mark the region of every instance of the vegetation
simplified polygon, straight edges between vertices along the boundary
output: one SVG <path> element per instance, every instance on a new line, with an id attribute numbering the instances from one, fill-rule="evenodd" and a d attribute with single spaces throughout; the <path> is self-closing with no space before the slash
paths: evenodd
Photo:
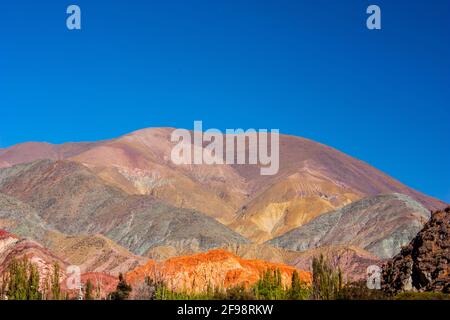
<path id="1" fill-rule="evenodd" d="M 116 288 L 116 291 L 112 292 L 108 297 L 112 300 L 127 300 L 132 290 L 132 288 L 126 281 L 121 272 L 119 275 L 119 282 Z"/>
<path id="2" fill-rule="evenodd" d="M 60 268 L 58 263 L 55 263 L 53 266 L 52 282 L 51 283 L 52 300 L 60 300 L 62 296 L 61 297 L 60 278 Z"/>
<path id="3" fill-rule="evenodd" d="M 342 300 L 386 300 L 391 298 L 389 296 L 381 290 L 369 289 L 367 285 L 366 281 L 358 281 L 354 282 L 350 282 L 345 285 L 340 291 L 337 299 Z"/>
<path id="4" fill-rule="evenodd" d="M 32 300 L 55 299 L 60 299 L 61 297 L 59 270 L 59 265 L 55 264 L 51 278 L 42 279 L 36 265 L 31 262 L 26 258 L 18 260 L 14 258 L 0 277 L 0 299 L 15 300 Z M 48 290 L 49 284 L 53 290 Z"/>
<path id="5" fill-rule="evenodd" d="M 450 294 L 431 292 L 406 292 L 390 296 L 380 290 L 368 289 L 365 281 L 351 282 L 344 284 L 341 270 L 335 268 L 321 256 L 313 259 L 312 266 L 313 272 L 312 283 L 308 284 L 302 281 L 298 272 L 293 271 L 289 285 L 284 285 L 280 269 L 269 269 L 262 273 L 259 280 L 252 286 L 240 285 L 229 288 L 214 288 L 209 284 L 204 292 L 196 293 L 184 291 L 173 291 L 163 281 L 161 275 L 155 278 L 147 277 L 143 283 L 135 288 L 133 299 L 160 300 L 252 300 L 256 299 L 267 300 L 305 300 L 309 299 L 324 300 L 336 299 L 341 300 L 376 300 L 380 299 L 409 300 L 450 300 Z M 43 278 L 35 264 L 25 258 L 20 260 L 12 260 L 5 271 L 0 276 L 0 299 L 19 300 L 67 299 L 67 295 L 62 292 L 60 284 L 61 273 L 59 265 L 55 263 L 51 272 Z M 115 300 L 124 300 L 129 299 L 133 289 L 126 281 L 124 276 L 120 273 L 116 290 L 108 295 L 108 299 Z M 84 300 L 100 299 L 99 286 L 95 289 L 90 279 L 86 281 L 84 295 Z"/>
<path id="6" fill-rule="evenodd" d="M 144 283 L 137 287 L 134 298 L 137 299 L 163 300 L 244 300 L 265 299 L 270 300 L 281 299 L 286 300 L 291 299 L 299 300 L 308 299 L 312 293 L 309 285 L 301 281 L 298 272 L 294 272 L 291 279 L 291 286 L 283 286 L 282 281 L 281 273 L 279 269 L 272 270 L 268 269 L 261 276 L 259 281 L 254 286 L 246 286 L 243 284 L 228 288 L 214 288 L 210 285 L 208 285 L 205 292 L 196 293 L 184 291 L 173 291 L 160 279 L 156 280 L 149 277 L 146 278 Z"/>
<path id="7" fill-rule="evenodd" d="M 450 300 L 450 294 L 443 293 L 439 292 L 404 292 L 398 294 L 393 298 L 396 300 Z"/>
<path id="8" fill-rule="evenodd" d="M 18 260 L 13 260 L 9 265 L 5 281 L 6 285 L 5 289 L 6 297 L 10 300 L 37 300 L 41 299 L 41 295 L 39 291 L 39 274 L 36 267 L 32 264 L 28 262 L 29 261 L 25 259 L 20 261 Z"/>
<path id="9" fill-rule="evenodd" d="M 274 270 L 266 270 L 263 274 L 259 281 L 258 281 L 254 287 L 255 296 L 259 299 L 278 300 L 287 298 L 287 289 L 286 291 L 282 284 L 281 271 L 278 269 Z"/>
<path id="10" fill-rule="evenodd" d="M 85 300 L 93 300 L 93 298 L 94 298 L 92 294 L 93 288 L 92 282 L 91 282 L 89 278 L 86 283 L 84 297 Z"/>
<path id="11" fill-rule="evenodd" d="M 306 283 L 300 280 L 300 279 L 299 275 L 297 271 L 294 271 L 292 276 L 291 285 L 290 289 L 288 293 L 288 298 L 292 300 L 306 300 L 310 298 L 311 294 L 311 287 Z"/>
<path id="12" fill-rule="evenodd" d="M 319 258 L 314 257 L 312 264 L 313 273 L 312 294 L 312 298 L 315 300 L 334 300 L 338 298 L 341 291 L 343 287 L 343 279 L 341 270 L 338 268 L 336 271 L 324 258 L 321 254 Z"/>

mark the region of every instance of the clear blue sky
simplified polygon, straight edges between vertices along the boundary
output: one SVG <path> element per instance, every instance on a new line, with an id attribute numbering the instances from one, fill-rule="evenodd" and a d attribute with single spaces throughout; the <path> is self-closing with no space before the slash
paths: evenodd
<path id="1" fill-rule="evenodd" d="M 64 1 L 6 0 L 0 2 L 0 148 L 26 141 L 62 142 L 107 139 L 145 127 L 166 126 L 192 128 L 193 120 L 202 120 L 206 128 L 279 128 L 281 132 L 306 137 L 329 145 L 365 161 L 416 189 L 450 202 L 449 100 L 450 96 L 450 0 L 427 1 L 297 0 L 290 1 L 206 0 L 153 1 L 123 0 L 80 0 Z M 369 4 L 378 4 L 382 10 L 382 31 L 370 31 L 365 28 L 366 9 Z M 82 31 L 69 31 L 65 26 L 66 9 L 69 4 L 78 4 L 82 11 Z"/>

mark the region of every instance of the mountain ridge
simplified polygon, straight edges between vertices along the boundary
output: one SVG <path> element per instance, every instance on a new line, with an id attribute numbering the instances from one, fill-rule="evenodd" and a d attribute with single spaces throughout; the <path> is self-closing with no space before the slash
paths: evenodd
<path id="1" fill-rule="evenodd" d="M 170 151 L 174 144 L 170 140 L 170 135 L 174 128 L 149 128 L 135 131 L 113 139 L 88 143 L 73 143 L 57 145 L 58 159 L 82 164 L 110 186 L 132 195 L 150 195 L 175 207 L 195 210 L 207 215 L 228 226 L 250 240 L 262 243 L 300 226 L 321 215 L 363 198 L 384 193 L 402 193 L 410 196 L 432 210 L 447 206 L 444 202 L 424 195 L 406 186 L 364 162 L 349 156 L 335 149 L 312 140 L 294 136 L 280 135 L 280 172 L 274 176 L 259 176 L 259 165 L 185 165 L 177 166 L 170 162 Z M 34 157 L 39 159 L 49 147 L 46 143 L 42 152 L 35 143 L 31 151 L 24 153 L 25 146 L 15 146 L 3 149 L 0 155 L 0 163 L 9 163 L 14 154 L 18 154 L 18 160 L 14 162 L 29 161 Z M 54 150 L 47 158 L 55 158 Z"/>

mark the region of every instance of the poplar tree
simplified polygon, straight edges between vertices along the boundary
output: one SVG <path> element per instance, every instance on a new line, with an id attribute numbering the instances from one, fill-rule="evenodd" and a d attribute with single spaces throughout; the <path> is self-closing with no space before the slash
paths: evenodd
<path id="1" fill-rule="evenodd" d="M 56 261 L 53 266 L 53 274 L 51 278 L 51 285 L 52 299 L 55 300 L 60 300 L 61 298 L 60 278 L 60 267 L 58 263 Z"/>
<path id="2" fill-rule="evenodd" d="M 89 278 L 86 283 L 85 296 L 85 300 L 93 300 L 92 292 L 93 288 L 93 286 Z"/>
<path id="3" fill-rule="evenodd" d="M 333 300 L 338 298 L 339 294 L 343 286 L 342 273 L 339 267 L 336 271 L 324 258 L 322 254 L 319 258 L 314 257 L 312 262 L 313 272 L 313 298 L 317 300 Z"/>

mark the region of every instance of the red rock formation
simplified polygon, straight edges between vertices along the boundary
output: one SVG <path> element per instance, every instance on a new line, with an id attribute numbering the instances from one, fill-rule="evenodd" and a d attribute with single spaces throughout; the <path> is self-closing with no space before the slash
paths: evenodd
<path id="1" fill-rule="evenodd" d="M 279 269 L 281 272 L 283 285 L 289 286 L 294 269 L 298 271 L 302 280 L 308 283 L 312 282 L 310 273 L 283 264 L 271 263 L 260 260 L 245 260 L 227 251 L 220 249 L 194 255 L 171 258 L 161 263 L 157 263 L 151 259 L 146 265 L 137 268 L 126 275 L 126 279 L 132 284 L 137 284 L 144 281 L 146 276 L 162 280 L 172 289 L 177 291 L 200 292 L 205 291 L 208 287 L 219 288 L 229 288 L 238 285 L 242 285 L 249 286 L 257 282 L 263 272 L 269 269 L 272 270 Z"/>

